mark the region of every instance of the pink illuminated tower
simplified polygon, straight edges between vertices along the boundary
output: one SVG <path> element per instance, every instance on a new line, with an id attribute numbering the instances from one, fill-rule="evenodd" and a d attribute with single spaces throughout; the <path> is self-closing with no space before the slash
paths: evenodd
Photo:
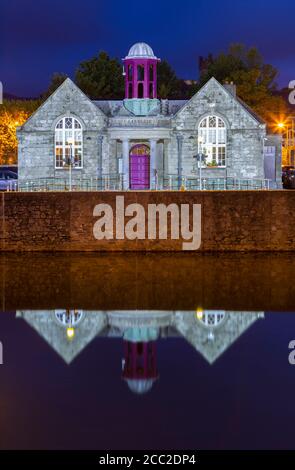
<path id="1" fill-rule="evenodd" d="M 139 115 L 147 114 L 158 105 L 157 94 L 157 64 L 160 60 L 155 56 L 151 47 L 145 43 L 136 43 L 131 47 L 127 56 L 123 59 L 124 65 L 125 87 L 125 97 L 124 104 L 126 108 L 134 114 Z"/>
<path id="2" fill-rule="evenodd" d="M 142 394 L 147 392 L 151 389 L 153 384 L 159 377 L 157 368 L 156 345 L 156 339 L 158 336 L 158 330 L 153 328 L 138 328 L 137 327 L 127 329 L 124 334 L 124 358 L 122 362 L 122 378 L 128 383 L 129 389 L 138 394 Z"/>

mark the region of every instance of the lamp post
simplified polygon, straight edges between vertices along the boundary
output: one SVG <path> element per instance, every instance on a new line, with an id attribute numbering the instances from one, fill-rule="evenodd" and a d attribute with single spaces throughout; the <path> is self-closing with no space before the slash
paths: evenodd
<path id="1" fill-rule="evenodd" d="M 198 153 L 195 155 L 193 155 L 193 158 L 195 158 L 199 169 L 199 189 L 202 190 L 202 163 L 205 163 L 206 161 L 206 156 L 202 151 L 199 151 L 201 149 L 201 145 L 203 141 L 202 136 L 199 136 L 198 140 Z M 190 139 L 194 139 L 193 135 Z"/>
<path id="2" fill-rule="evenodd" d="M 295 127 L 294 118 L 288 117 L 285 121 L 277 123 L 277 127 L 281 132 L 281 133 L 283 137 L 285 132 L 285 137 L 284 148 L 286 149 L 287 161 L 286 163 L 289 165 L 295 162 L 291 163 L 292 149 L 294 149 L 295 145 Z M 293 156 L 292 159 L 293 161 Z"/>
<path id="3" fill-rule="evenodd" d="M 202 162 L 203 164 L 206 160 L 206 155 L 202 153 L 197 153 L 199 154 L 194 155 L 195 160 L 196 159 L 199 169 L 199 189 L 202 190 Z"/>
<path id="4" fill-rule="evenodd" d="M 72 153 L 74 141 L 72 138 L 69 138 L 67 141 L 69 145 L 70 153 L 70 155 L 67 163 L 69 166 L 69 191 L 72 191 L 72 174 L 73 156 L 73 151 Z"/>

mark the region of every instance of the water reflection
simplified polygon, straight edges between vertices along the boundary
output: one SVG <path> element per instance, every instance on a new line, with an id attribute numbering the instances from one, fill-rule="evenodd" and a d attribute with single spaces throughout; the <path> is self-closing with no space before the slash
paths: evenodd
<path id="1" fill-rule="evenodd" d="M 200 305 L 209 310 L 262 311 L 272 310 L 293 311 L 295 306 L 293 296 L 294 286 L 295 256 L 289 253 L 275 254 L 253 254 L 229 253 L 221 255 L 161 254 L 125 253 L 103 254 L 27 254 L 8 254 L 0 256 L 0 299 L 2 310 L 74 308 L 92 310 L 194 310 Z"/>
<path id="2" fill-rule="evenodd" d="M 96 337 L 122 338 L 123 343 L 122 372 L 122 378 L 127 384 L 131 391 L 140 394 L 148 392 L 159 377 L 157 361 L 157 340 L 167 339 L 179 336 L 183 338 L 210 364 L 214 363 L 249 327 L 259 319 L 264 318 L 264 312 L 243 312 L 219 310 L 204 310 L 200 308 L 194 311 L 134 311 L 130 310 L 94 311 L 62 309 L 54 310 L 25 310 L 17 311 L 16 316 L 26 321 L 59 355 L 69 365 Z"/>
<path id="3" fill-rule="evenodd" d="M 1 448 L 108 449 L 130 449 L 130 441 L 135 448 L 163 449 L 294 447 L 292 428 L 294 404 L 294 368 L 288 362 L 288 343 L 294 339 L 295 319 L 294 286 L 295 256 L 289 253 L 277 254 L 226 254 L 222 255 L 160 254 L 27 254 L 0 255 L 0 294 L 1 310 L 11 313 L 0 315 L 1 340 L 4 350 L 4 365 L 1 369 L 0 401 L 3 405 L 0 422 Z"/>

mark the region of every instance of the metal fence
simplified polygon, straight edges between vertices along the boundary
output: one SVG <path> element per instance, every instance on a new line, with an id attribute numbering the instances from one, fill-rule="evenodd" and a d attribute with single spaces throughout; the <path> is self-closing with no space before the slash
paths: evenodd
<path id="1" fill-rule="evenodd" d="M 252 179 L 222 178 L 199 178 L 190 176 L 186 177 L 185 176 L 180 178 L 174 175 L 169 175 L 164 178 L 164 189 L 177 190 L 177 189 L 192 190 L 266 190 L 270 189 L 270 179 Z"/>
<path id="2" fill-rule="evenodd" d="M 20 192 L 61 191 L 122 191 L 125 187 L 123 175 L 109 175 L 104 175 L 100 178 L 73 178 L 70 182 L 68 178 L 59 177 L 30 179 L 31 180 L 19 181 L 18 183 L 12 182 L 8 190 L 15 190 Z M 152 190 L 266 190 L 270 189 L 270 180 L 266 179 L 247 179 L 225 178 L 198 178 L 194 176 L 184 176 L 180 178 L 176 175 L 167 175 L 160 180 L 155 180 L 152 185 Z"/>

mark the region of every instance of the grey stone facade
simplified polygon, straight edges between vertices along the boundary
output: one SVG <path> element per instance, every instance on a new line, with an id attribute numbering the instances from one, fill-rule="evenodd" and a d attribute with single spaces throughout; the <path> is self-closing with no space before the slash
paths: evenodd
<path id="1" fill-rule="evenodd" d="M 225 165 L 221 167 L 203 167 L 203 178 L 265 178 L 264 161 L 264 144 L 266 137 L 266 126 L 251 110 L 228 89 L 212 78 L 190 101 L 178 101 L 158 100 L 158 107 L 148 116 L 134 116 L 124 106 L 124 101 L 90 101 L 78 87 L 68 78 L 29 119 L 18 131 L 19 151 L 18 161 L 20 182 L 32 179 L 65 176 L 69 173 L 67 168 L 55 168 L 55 126 L 62 117 L 76 117 L 83 127 L 83 165 L 81 169 L 73 168 L 74 177 L 93 178 L 109 175 L 116 177 L 121 176 L 124 189 L 129 189 L 129 152 L 133 145 L 139 143 L 147 144 L 150 149 L 150 187 L 162 187 L 169 178 L 198 177 L 194 156 L 198 153 L 198 125 L 204 117 L 211 115 L 220 117 L 226 125 L 226 152 Z M 278 145 L 277 150 L 277 167 L 280 167 L 280 149 Z M 278 182 L 281 175 L 277 172 Z"/>
<path id="2" fill-rule="evenodd" d="M 69 341 L 66 334 L 66 326 L 58 322 L 54 310 L 33 311 L 29 310 L 17 311 L 17 318 L 22 318 L 41 335 L 56 352 L 68 363 L 72 362 L 97 336 L 114 338 L 119 337 L 129 341 L 138 342 L 152 341 L 158 338 L 182 337 L 212 365 L 246 330 L 258 320 L 264 318 L 264 312 L 211 311 L 207 310 L 202 311 L 202 317 L 195 311 L 142 311 L 138 310 L 104 311 L 83 311 L 83 317 L 80 323 L 75 328 L 75 337 Z M 206 315 L 211 319 L 209 323 L 204 321 Z"/>

